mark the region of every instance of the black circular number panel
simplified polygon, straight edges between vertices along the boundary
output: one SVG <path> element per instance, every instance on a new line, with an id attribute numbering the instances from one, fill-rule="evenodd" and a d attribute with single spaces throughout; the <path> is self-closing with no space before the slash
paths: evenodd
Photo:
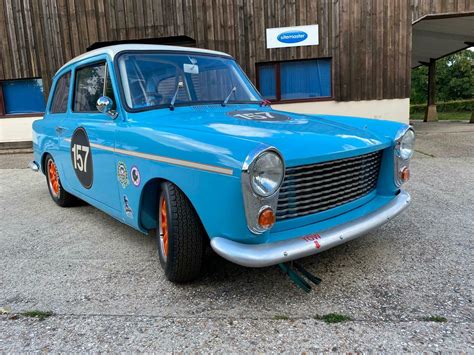
<path id="1" fill-rule="evenodd" d="M 236 118 L 248 120 L 261 121 L 286 121 L 290 120 L 290 117 L 284 114 L 279 113 L 272 111 L 247 110 L 236 110 L 234 111 L 227 112 L 227 115 Z"/>
<path id="2" fill-rule="evenodd" d="M 92 152 L 90 147 L 90 143 L 86 132 L 84 128 L 80 127 L 74 131 L 71 141 L 71 156 L 72 166 L 74 170 L 76 175 L 83 187 L 88 189 L 92 187 L 93 181 L 93 175 Z"/>

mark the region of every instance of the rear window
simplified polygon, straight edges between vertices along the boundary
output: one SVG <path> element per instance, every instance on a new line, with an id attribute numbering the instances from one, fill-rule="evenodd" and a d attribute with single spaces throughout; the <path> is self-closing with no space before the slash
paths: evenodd
<path id="1" fill-rule="evenodd" d="M 65 113 L 67 110 L 68 98 L 69 94 L 70 76 L 70 71 L 60 77 L 57 82 L 54 93 L 51 108 L 51 113 Z"/>

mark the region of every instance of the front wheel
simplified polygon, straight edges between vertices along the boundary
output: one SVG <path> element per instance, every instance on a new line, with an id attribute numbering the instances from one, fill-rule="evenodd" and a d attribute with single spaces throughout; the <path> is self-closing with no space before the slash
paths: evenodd
<path id="1" fill-rule="evenodd" d="M 62 186 L 59 176 L 58 170 L 56 164 L 51 155 L 48 154 L 45 159 L 45 173 L 48 187 L 51 197 L 56 204 L 62 207 L 67 207 L 75 205 L 79 200 L 74 196 L 67 192 Z"/>
<path id="2" fill-rule="evenodd" d="M 169 182 L 165 182 L 161 186 L 158 202 L 158 246 L 160 262 L 163 269 L 168 280 L 178 283 L 182 283 L 191 281 L 195 279 L 200 275 L 204 257 L 205 243 L 207 236 L 196 212 L 190 202 L 181 190 L 177 187 Z"/>

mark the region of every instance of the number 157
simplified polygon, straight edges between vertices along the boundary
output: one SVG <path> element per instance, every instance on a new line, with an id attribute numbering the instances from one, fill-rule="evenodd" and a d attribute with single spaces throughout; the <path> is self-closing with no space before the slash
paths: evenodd
<path id="1" fill-rule="evenodd" d="M 73 153 L 74 169 L 78 170 L 82 172 L 87 172 L 87 161 L 89 153 L 89 147 L 76 144 L 75 143 L 71 149 Z M 82 152 L 84 152 L 84 159 L 81 153 Z"/>

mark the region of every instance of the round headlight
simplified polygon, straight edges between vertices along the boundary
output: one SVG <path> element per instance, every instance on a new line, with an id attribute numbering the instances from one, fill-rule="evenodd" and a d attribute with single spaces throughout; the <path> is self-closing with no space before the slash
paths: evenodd
<path id="1" fill-rule="evenodd" d="M 257 157 L 250 168 L 250 178 L 253 191 L 258 195 L 265 197 L 269 196 L 276 192 L 280 186 L 282 182 L 284 174 L 284 168 L 282 160 L 279 155 L 271 151 L 263 153 Z"/>
<path id="2" fill-rule="evenodd" d="M 400 141 L 398 150 L 400 158 L 404 159 L 405 160 L 410 159 L 413 155 L 414 151 L 415 135 L 414 130 L 408 129 Z"/>

